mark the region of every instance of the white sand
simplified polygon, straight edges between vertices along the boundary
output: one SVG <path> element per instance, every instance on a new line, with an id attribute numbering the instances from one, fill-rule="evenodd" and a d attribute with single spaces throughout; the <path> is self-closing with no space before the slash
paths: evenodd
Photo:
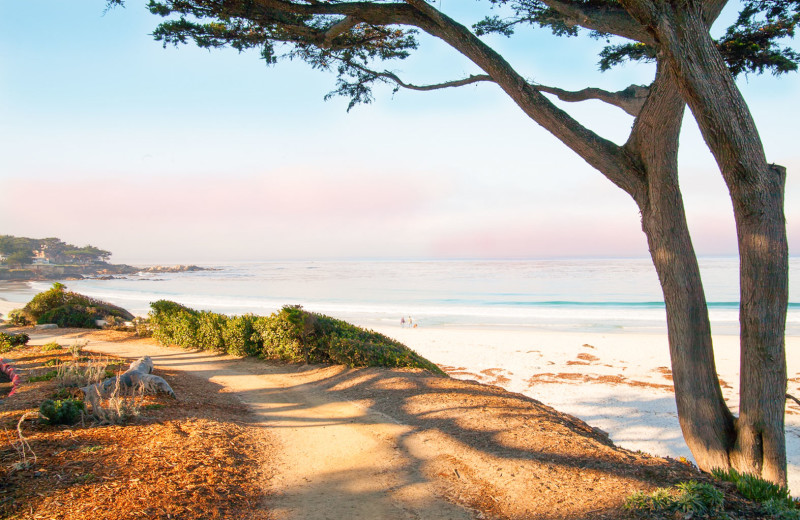
<path id="1" fill-rule="evenodd" d="M 395 338 L 436 363 L 453 367 L 452 376 L 498 385 L 534 398 L 559 410 L 574 415 L 607 432 L 615 443 L 624 447 L 657 455 L 693 459 L 681 436 L 671 382 L 665 375 L 670 366 L 667 335 L 580 333 L 560 333 L 532 330 L 424 328 L 411 329 L 398 327 L 381 327 L 378 331 Z M 714 336 L 717 369 L 721 379 L 730 386 L 722 392 L 735 414 L 738 406 L 739 366 L 738 336 Z M 786 434 L 790 490 L 800 495 L 800 407 L 791 402 L 787 407 Z M 787 364 L 789 379 L 800 377 L 800 337 L 787 337 Z M 789 393 L 800 397 L 800 382 L 789 382 Z M 579 379 L 566 381 L 555 374 L 570 374 Z M 618 376 L 625 379 L 620 383 L 602 382 Z"/>

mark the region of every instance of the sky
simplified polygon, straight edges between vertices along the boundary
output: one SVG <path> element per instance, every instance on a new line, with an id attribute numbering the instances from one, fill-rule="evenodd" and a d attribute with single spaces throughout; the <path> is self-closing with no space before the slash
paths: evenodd
<path id="1" fill-rule="evenodd" d="M 150 36 L 159 20 L 135 0 L 105 13 L 105 0 L 0 0 L 0 234 L 35 237 L 55 236 L 77 245 L 91 244 L 113 252 L 112 261 L 132 263 L 209 262 L 240 260 L 339 259 L 646 257 L 648 253 L 636 206 L 629 197 L 523 114 L 497 87 L 487 84 L 430 92 L 376 90 L 374 103 L 347 110 L 347 99 L 322 99 L 334 88 L 335 77 L 292 60 L 268 68 L 255 52 L 209 51 L 189 46 L 164 48 Z M 575 90 L 590 86 L 615 90 L 652 81 L 653 67 L 631 64 L 603 74 L 597 70 L 597 53 L 604 43 L 586 38 L 557 39 L 541 31 L 529 31 L 511 39 L 496 37 L 487 39 L 520 73 L 537 82 Z M 759 127 L 769 161 L 787 166 L 786 212 L 791 255 L 800 252 L 800 148 L 798 144 L 800 77 L 795 73 L 781 77 L 751 76 L 738 82 Z M 736 241 L 730 200 L 720 174 L 688 111 L 681 139 L 679 172 L 693 239 L 699 255 L 735 255 Z M 404 62 L 387 65 L 411 83 L 434 83 L 478 72 L 462 57 L 431 38 L 421 38 L 420 51 Z M 599 102 L 559 104 L 584 124 L 614 142 L 625 142 L 633 118 Z M 471 24 L 482 16 L 481 3 L 439 0 L 443 10 L 460 21 Z"/>

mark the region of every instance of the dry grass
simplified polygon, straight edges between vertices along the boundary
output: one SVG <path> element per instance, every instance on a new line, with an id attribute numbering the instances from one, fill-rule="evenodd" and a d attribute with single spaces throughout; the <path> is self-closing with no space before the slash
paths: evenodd
<path id="1" fill-rule="evenodd" d="M 88 516 L 110 520 L 135 519 L 264 518 L 265 462 L 269 461 L 271 447 L 263 430 L 249 423 L 249 413 L 237 400 L 204 382 L 180 373 L 160 372 L 176 390 L 179 400 L 144 395 L 140 392 L 133 396 L 118 395 L 90 407 L 102 420 L 87 417 L 82 426 L 48 426 L 36 420 L 39 403 L 57 392 L 61 383 L 56 379 L 34 383 L 23 382 L 18 393 L 0 403 L 0 423 L 6 430 L 6 441 L 0 448 L 0 518 L 19 519 L 50 518 L 64 520 L 84 520 Z M 14 352 L 15 365 L 21 369 L 24 379 L 48 371 L 47 361 L 57 357 L 63 365 L 75 364 L 81 369 L 106 362 L 98 359 L 80 361 L 68 351 L 43 351 L 36 346 Z"/>

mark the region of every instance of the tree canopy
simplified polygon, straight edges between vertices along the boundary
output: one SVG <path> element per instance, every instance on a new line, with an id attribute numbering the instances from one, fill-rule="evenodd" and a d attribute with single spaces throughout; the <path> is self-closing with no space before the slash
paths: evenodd
<path id="1" fill-rule="evenodd" d="M 397 88 L 430 89 L 459 86 L 480 81 L 492 81 L 488 75 L 481 74 L 430 85 L 412 85 L 403 81 L 396 73 L 378 68 L 377 63 L 405 59 L 418 48 L 418 28 L 436 35 L 436 19 L 447 16 L 424 5 L 425 1 L 379 1 L 364 2 L 340 0 L 320 1 L 256 0 L 149 0 L 148 7 L 151 12 L 166 19 L 152 32 L 155 39 L 169 46 L 193 43 L 202 48 L 231 47 L 238 50 L 257 49 L 267 64 L 274 64 L 281 58 L 305 60 L 314 68 L 335 72 L 338 84 L 330 94 L 350 98 L 350 105 L 372 102 L 372 87 L 377 82 L 390 83 Z M 510 37 L 523 25 L 542 28 L 560 36 L 576 36 L 583 32 L 608 43 L 600 54 L 598 65 L 602 71 L 628 61 L 654 61 L 657 50 L 651 34 L 631 23 L 622 3 L 615 0 L 486 0 L 491 13 L 472 27 L 475 35 L 500 34 Z M 770 72 L 776 75 L 797 70 L 800 55 L 787 44 L 800 20 L 800 0 L 746 0 L 742 5 L 738 17 L 715 43 L 733 75 Z M 110 5 L 121 5 L 125 0 L 109 0 Z"/>
<path id="2" fill-rule="evenodd" d="M 57 238 L 34 239 L 25 237 L 17 237 L 9 235 L 0 235 L 0 254 L 6 257 L 5 263 L 13 265 L 31 264 L 35 252 L 39 252 L 52 263 L 63 264 L 74 263 L 83 264 L 101 262 L 105 262 L 111 257 L 111 252 L 103 250 L 91 245 L 80 247 L 64 242 Z"/>

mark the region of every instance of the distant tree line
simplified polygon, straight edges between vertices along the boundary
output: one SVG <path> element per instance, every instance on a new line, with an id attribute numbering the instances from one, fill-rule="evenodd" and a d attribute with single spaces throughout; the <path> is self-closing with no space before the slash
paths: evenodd
<path id="1" fill-rule="evenodd" d="M 12 266 L 20 266 L 32 264 L 35 258 L 43 258 L 52 264 L 67 265 L 84 265 L 96 263 L 106 263 L 111 256 L 111 252 L 89 245 L 81 247 L 66 243 L 57 238 L 34 239 L 25 237 L 17 237 L 9 235 L 0 235 L 0 255 L 3 265 Z"/>

